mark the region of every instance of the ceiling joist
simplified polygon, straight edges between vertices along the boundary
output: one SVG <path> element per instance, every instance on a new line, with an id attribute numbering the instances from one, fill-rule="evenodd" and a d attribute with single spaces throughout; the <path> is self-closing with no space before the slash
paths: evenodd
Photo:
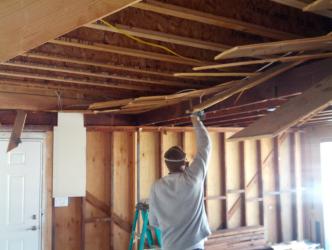
<path id="1" fill-rule="evenodd" d="M 220 27 L 239 31 L 261 36 L 266 37 L 272 38 L 277 40 L 288 39 L 292 39 L 299 38 L 299 35 L 292 34 L 285 32 L 250 23 L 244 22 L 239 20 L 223 17 L 186 8 L 174 5 L 164 3 L 152 0 L 145 0 L 147 1 L 137 3 L 131 7 L 137 8 L 143 10 L 150 11 L 164 15 L 168 15 L 197 22 L 199 22 Z"/>

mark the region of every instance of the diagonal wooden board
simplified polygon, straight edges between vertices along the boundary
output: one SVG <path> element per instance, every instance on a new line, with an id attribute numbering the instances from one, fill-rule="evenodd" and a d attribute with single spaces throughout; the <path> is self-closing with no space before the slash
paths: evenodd
<path id="1" fill-rule="evenodd" d="M 229 140 L 241 140 L 275 136 L 283 132 L 289 128 L 295 125 L 300 121 L 310 118 L 318 112 L 332 104 L 332 73 L 330 76 L 324 79 L 298 96 L 292 99 L 270 114 L 260 119 L 244 129 L 230 137 Z"/>
<path id="2" fill-rule="evenodd" d="M 27 115 L 27 112 L 22 110 L 17 110 L 17 112 L 14 124 L 9 142 L 7 149 L 7 152 L 9 152 L 18 146 L 21 142 L 21 134 L 23 130 L 25 123 Z"/>
<path id="3" fill-rule="evenodd" d="M 0 0 L 0 62 L 4 62 L 12 58 L 25 52 L 75 29 L 79 27 L 103 17 L 114 13 L 135 3 L 139 2 L 139 0 L 68 0 L 64 1 L 54 0 Z"/>

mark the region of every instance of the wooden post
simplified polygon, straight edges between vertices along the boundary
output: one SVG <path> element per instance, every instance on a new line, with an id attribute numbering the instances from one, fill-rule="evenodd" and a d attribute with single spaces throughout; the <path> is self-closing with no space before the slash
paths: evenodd
<path id="1" fill-rule="evenodd" d="M 275 186 L 275 190 L 276 192 L 280 192 L 280 186 L 279 161 L 279 137 L 275 137 L 273 140 L 273 164 L 274 170 Z M 277 241 L 280 242 L 282 241 L 282 229 L 281 210 L 281 199 L 280 195 L 276 195 L 276 221 L 277 221 L 276 225 L 277 237 Z"/>
<path id="2" fill-rule="evenodd" d="M 221 200 L 220 202 L 222 202 L 222 223 L 223 221 L 222 227 L 223 229 L 227 229 L 228 227 L 227 222 L 227 196 L 226 169 L 226 162 L 225 158 L 226 156 L 225 137 L 225 133 L 220 133 L 220 138 L 219 136 L 220 142 L 220 152 L 221 156 L 220 158 L 221 178 L 221 196 L 222 196 L 226 197 L 225 200 Z"/>
<path id="3" fill-rule="evenodd" d="M 258 188 L 258 194 L 259 198 L 262 198 L 263 196 L 263 190 L 262 171 L 262 161 L 261 142 L 260 140 L 256 140 L 256 145 L 257 163 L 257 170 Z M 261 202 L 259 204 L 259 223 L 260 225 L 264 225 L 264 197 Z"/>
<path id="4" fill-rule="evenodd" d="M 295 137 L 294 133 L 289 133 L 290 139 L 290 171 L 291 189 L 297 191 L 296 178 L 296 161 L 295 156 L 296 158 L 295 146 L 296 148 L 295 141 Z M 297 195 L 296 191 L 291 193 L 292 219 L 292 240 L 297 240 Z"/>
<path id="5" fill-rule="evenodd" d="M 83 197 L 81 197 L 81 218 L 80 222 L 81 226 L 81 242 L 80 246 L 81 250 L 85 250 L 85 198 Z"/>
<path id="6" fill-rule="evenodd" d="M 113 131 L 109 133 L 110 141 L 110 171 L 110 190 L 110 206 L 109 213 L 112 217 L 114 210 L 114 187 L 115 189 L 114 180 L 114 174 L 115 170 L 114 161 L 114 133 Z M 112 218 L 110 221 L 110 250 L 114 250 L 114 224 Z"/>
<path id="7" fill-rule="evenodd" d="M 245 177 L 245 154 L 244 141 L 240 141 L 242 142 L 239 142 L 239 149 L 240 159 L 239 157 L 240 163 L 240 189 L 245 191 L 240 193 L 241 199 L 241 226 L 246 226 L 246 195 L 245 188 L 246 190 Z"/>
<path id="8" fill-rule="evenodd" d="M 7 151 L 8 152 L 15 148 L 21 143 L 21 139 L 20 139 L 25 123 L 25 122 L 27 115 L 27 111 L 17 110 L 17 112 L 10 139 L 8 144 Z"/>

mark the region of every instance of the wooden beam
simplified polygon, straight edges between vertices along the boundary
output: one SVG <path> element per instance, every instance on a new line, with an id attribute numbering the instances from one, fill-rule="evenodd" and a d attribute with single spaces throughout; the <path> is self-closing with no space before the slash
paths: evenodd
<path id="1" fill-rule="evenodd" d="M 285 5 L 292 7 L 297 8 L 302 10 L 306 5 L 306 3 L 300 0 L 270 0 L 277 3 Z M 332 18 L 332 11 L 326 10 L 321 10 L 319 11 L 313 11 L 315 14 L 327 17 Z"/>
<path id="2" fill-rule="evenodd" d="M 262 152 L 262 147 L 261 142 L 260 140 L 256 140 L 256 153 L 257 171 L 258 190 L 258 195 L 259 197 L 263 197 L 263 190 L 264 192 L 263 184 L 262 169 L 263 165 Z M 264 225 L 264 198 L 260 204 L 259 202 L 259 223 L 260 225 Z"/>
<path id="3" fill-rule="evenodd" d="M 243 130 L 234 135 L 229 139 L 236 140 L 241 140 L 251 138 L 271 137 L 278 135 L 296 124 L 300 121 L 310 118 L 318 112 L 324 109 L 330 105 L 332 101 L 332 77 L 331 75 L 315 85 L 298 96 L 289 101 L 272 113 L 264 117 Z"/>
<path id="4" fill-rule="evenodd" d="M 199 22 L 224 28 L 231 29 L 252 34 L 275 39 L 280 40 L 295 38 L 298 38 L 299 36 L 285 32 L 246 22 L 234 19 L 218 16 L 211 14 L 198 11 L 191 9 L 169 4 L 164 3 L 152 0 L 146 0 L 146 1 L 133 5 L 133 7 L 138 9 L 150 11 L 164 15 L 168 15 L 197 22 Z"/>
<path id="5" fill-rule="evenodd" d="M 161 85 L 173 87 L 187 87 L 191 88 L 198 87 L 198 85 L 182 82 L 169 81 L 161 80 L 156 80 L 140 78 L 136 78 L 124 76 L 113 74 L 106 72 L 96 73 L 86 70 L 78 70 L 74 68 L 66 67 L 57 67 L 41 64 L 29 63 L 25 63 L 14 61 L 9 61 L 11 62 L 1 63 L 0 65 L 3 65 L 13 67 L 33 69 L 47 71 L 58 72 L 78 75 L 90 77 L 104 78 L 109 79 L 113 79 L 117 80 L 134 82 L 139 83 L 144 83 L 156 85 Z M 131 86 L 131 89 L 136 89 L 136 86 Z"/>
<path id="6" fill-rule="evenodd" d="M 264 43 L 253 44 L 234 47 L 221 53 L 215 57 L 215 60 L 232 58 L 247 57 L 254 57 L 267 56 L 275 54 L 280 54 L 288 52 L 301 51 L 331 48 L 332 35 L 324 35 L 326 36 L 321 36 L 309 38 L 298 39 Z"/>
<path id="7" fill-rule="evenodd" d="M 56 40 L 49 41 L 49 43 L 64 46 L 74 47 L 83 49 L 87 49 L 97 51 L 117 54 L 122 55 L 147 59 L 166 62 L 186 65 L 195 66 L 205 65 L 207 62 L 196 59 L 189 58 L 187 59 L 171 55 L 164 54 L 135 49 L 128 48 L 116 46 L 115 45 L 95 43 L 91 42 L 89 43 L 81 41 L 77 41 L 73 39 L 58 39 Z"/>
<path id="8" fill-rule="evenodd" d="M 21 134 L 23 130 L 25 123 L 27 115 L 27 112 L 22 110 L 17 110 L 16 116 L 12 132 L 11 133 L 11 137 L 10 137 L 7 149 L 7 152 L 9 152 L 17 147 L 21 142 Z"/>
<path id="9" fill-rule="evenodd" d="M 210 65 L 206 66 L 196 67 L 193 68 L 194 71 L 204 70 L 213 69 L 219 69 L 231 67 L 235 67 L 251 65 L 261 64 L 279 62 L 289 62 L 301 60 L 311 60 L 318 59 L 327 58 L 332 56 L 332 52 L 327 52 L 329 53 L 322 53 L 306 55 L 300 55 L 283 57 L 279 57 L 271 58 L 256 60 L 243 61 L 230 63 L 226 63 Z"/>
<path id="10" fill-rule="evenodd" d="M 113 65 L 108 63 L 104 63 L 92 61 L 89 61 L 82 58 L 77 58 L 63 57 L 61 56 L 42 53 L 29 52 L 22 55 L 20 56 L 29 58 L 47 60 L 66 63 L 72 63 L 80 65 L 84 65 L 105 68 L 115 70 L 126 71 L 134 73 L 145 74 L 157 76 L 170 77 L 174 78 L 173 74 L 172 72 L 158 71 L 147 70 L 138 68 L 134 68 L 118 65 Z"/>
<path id="11" fill-rule="evenodd" d="M 283 64 L 272 68 L 264 72 L 257 76 L 252 77 L 239 81 L 240 84 L 238 84 L 225 90 L 211 98 L 199 104 L 194 106 L 191 112 L 195 112 L 203 110 L 212 106 L 229 98 L 234 95 L 254 87 L 278 75 L 283 73 L 292 68 L 304 62 L 299 60 L 298 62 L 288 63 Z"/>
<path id="12" fill-rule="evenodd" d="M 23 0 L 14 2 L 10 1 L 1 1 L 0 4 L 0 57 L 0 62 L 4 62 L 14 57 L 75 29 L 87 23 L 89 23 L 102 17 L 107 16 L 140 1 L 138 0 L 125 0 L 115 1 L 93 0 L 67 0 L 64 8 L 62 1 L 52 0 L 39 0 L 35 1 L 29 0 Z"/>
<path id="13" fill-rule="evenodd" d="M 315 0 L 315 1 L 307 5 L 303 8 L 303 11 L 318 11 L 330 9 L 332 8 L 332 1 L 330 0 Z"/>
<path id="14" fill-rule="evenodd" d="M 222 44 L 190 38 L 156 31 L 143 29 L 135 27 L 118 24 L 113 24 L 114 28 L 103 25 L 97 24 L 88 24 L 84 27 L 110 32 L 119 33 L 125 32 L 127 34 L 137 37 L 153 40 L 165 42 L 175 44 L 196 48 L 209 50 L 221 52 L 231 47 L 230 46 Z"/>
<path id="15" fill-rule="evenodd" d="M 183 73 L 174 73 L 174 76 L 180 76 L 184 77 L 188 76 L 195 77 L 239 77 L 254 76 L 258 75 L 257 73 L 241 72 L 221 72 L 205 73 L 187 72 Z"/>
<path id="16" fill-rule="evenodd" d="M 5 76 L 23 78 L 38 80 L 45 80 L 55 82 L 67 83 L 87 86 L 91 86 L 108 88 L 117 89 L 125 89 L 139 91 L 149 91 L 156 92 L 156 91 L 160 92 L 160 90 L 152 90 L 151 87 L 139 85 L 132 85 L 120 83 L 104 83 L 101 81 L 90 81 L 66 77 L 55 76 L 51 76 L 39 74 L 34 74 L 22 72 L 4 70 L 0 70 L 0 74 L 1 76 Z"/>

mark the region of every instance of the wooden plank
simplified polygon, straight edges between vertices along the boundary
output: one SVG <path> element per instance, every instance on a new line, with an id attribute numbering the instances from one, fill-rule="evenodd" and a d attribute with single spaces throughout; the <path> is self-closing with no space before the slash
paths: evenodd
<path id="1" fill-rule="evenodd" d="M 252 76 L 256 76 L 257 74 L 258 73 L 242 72 L 224 72 L 206 73 L 202 73 L 189 72 L 185 73 L 174 73 L 174 76 L 180 76 L 184 77 L 188 76 L 195 77 L 241 77 Z"/>
<path id="2" fill-rule="evenodd" d="M 232 82 L 237 84 L 223 91 L 219 94 L 217 94 L 209 99 L 193 107 L 192 112 L 200 111 L 210 107 L 231 97 L 236 94 L 237 94 L 254 87 L 278 75 L 283 73 L 288 70 L 304 62 L 299 60 L 298 62 L 288 63 L 282 64 L 274 67 L 264 72 L 257 76 L 252 77 L 242 80 Z"/>
<path id="3" fill-rule="evenodd" d="M 300 0 L 270 0 L 277 3 L 285 5 L 292 7 L 297 8 L 302 10 L 306 5 L 306 3 Z M 328 10 L 322 10 L 318 11 L 314 11 L 313 13 L 323 16 L 327 17 L 332 18 L 332 12 Z"/>
<path id="4" fill-rule="evenodd" d="M 104 83 L 104 81 L 93 81 L 89 80 L 89 81 L 86 80 L 69 77 L 52 76 L 40 74 L 35 74 L 13 71 L 1 70 L 0 73 L 1 76 L 5 76 L 23 78 L 31 79 L 36 80 L 45 80 L 53 82 L 67 83 L 80 85 L 87 86 L 91 86 L 107 88 L 118 89 L 125 89 L 143 91 L 151 91 L 153 92 L 150 87 L 148 87 L 140 85 L 133 85 L 121 83 Z"/>
<path id="5" fill-rule="evenodd" d="M 206 64 L 207 62 L 202 61 L 190 58 L 186 59 L 176 56 L 147 51 L 128 48 L 107 44 L 93 43 L 81 42 L 83 41 L 78 42 L 73 39 L 58 39 L 56 40 L 49 41 L 49 43 L 64 46 L 74 47 L 79 48 L 92 50 L 97 51 L 117 54 L 122 55 L 147 59 L 166 62 L 187 65 L 194 66 L 198 66 Z"/>
<path id="6" fill-rule="evenodd" d="M 289 62 L 301 60 L 311 60 L 318 59 L 327 58 L 332 56 L 332 52 L 327 52 L 329 53 L 321 53 L 305 55 L 299 55 L 283 57 L 268 58 L 264 59 L 256 60 L 243 61 L 230 63 L 226 63 L 210 65 L 206 66 L 196 67 L 193 68 L 194 71 L 204 70 L 213 69 L 219 69 L 231 67 L 245 66 L 250 65 L 262 64 L 266 63 L 283 62 Z"/>
<path id="7" fill-rule="evenodd" d="M 107 72 L 96 73 L 91 71 L 79 69 L 79 70 L 69 67 L 59 67 L 51 66 L 43 64 L 28 63 L 24 63 L 15 61 L 4 63 L 0 64 L 3 65 L 12 67 L 47 71 L 64 73 L 78 75 L 82 76 L 91 77 L 110 79 L 125 81 L 128 81 L 134 83 L 145 83 L 155 85 L 161 85 L 173 87 L 199 87 L 200 85 L 189 83 L 172 81 L 160 80 L 154 80 L 145 78 L 141 78 L 129 77 L 121 75 L 115 74 L 111 74 Z M 125 89 L 133 89 L 139 87 L 130 85 L 129 86 L 125 84 L 121 83 L 119 88 L 124 87 Z"/>
<path id="8" fill-rule="evenodd" d="M 140 1 L 137 0 L 106 1 L 100 0 L 95 1 L 89 0 L 80 1 L 76 0 L 70 0 L 66 1 L 66 8 L 63 8 L 63 2 L 54 0 L 50 1 L 46 0 L 33 1 L 29 0 L 17 1 L 19 2 L 5 1 L 1 1 L 0 6 L 0 38 L 0 62 L 6 61 L 14 57 L 38 46 L 77 28 L 85 24 L 93 21 L 102 17 L 107 16 Z"/>
<path id="9" fill-rule="evenodd" d="M 269 56 L 275 54 L 280 54 L 289 52 L 300 51 L 305 51 L 310 50 L 331 48 L 332 35 L 328 35 L 324 36 L 321 36 L 309 38 L 298 39 L 273 42 L 254 44 L 239 46 L 234 47 L 221 53 L 215 57 L 216 60 L 229 58 L 250 57 Z"/>
<path id="10" fill-rule="evenodd" d="M 120 24 L 113 24 L 114 28 L 113 27 L 109 27 L 105 25 L 95 24 L 88 24 L 84 27 L 110 32 L 121 33 L 125 32 L 127 34 L 137 37 L 164 42 L 181 45 L 195 48 L 204 49 L 221 52 L 229 48 L 230 46 L 222 44 L 206 41 L 196 39 L 192 38 L 174 35 L 172 34 L 149 30 L 139 28 Z"/>
<path id="11" fill-rule="evenodd" d="M 327 10 L 332 8 L 332 4 L 331 0 L 316 0 L 311 3 L 307 5 L 303 8 L 303 11 L 308 11 L 312 12 L 316 11 Z"/>
<path id="12" fill-rule="evenodd" d="M 148 0 L 143 2 L 133 5 L 134 8 L 138 8 L 142 10 L 150 11 L 164 15 L 168 15 L 189 20 L 203 23 L 216 26 L 223 28 L 231 29 L 252 34 L 263 36 L 275 39 L 287 39 L 299 37 L 296 35 L 281 31 L 272 29 L 258 25 L 241 21 L 234 19 L 218 16 L 211 14 L 198 11 L 191 9 L 169 4 L 164 3 L 152 0 Z"/>
<path id="13" fill-rule="evenodd" d="M 332 98 L 332 76 L 329 76 L 302 93 L 302 95 L 295 97 L 283 105 L 277 110 L 255 122 L 248 127 L 234 135 L 231 139 L 242 140 L 245 138 L 257 138 L 265 136 L 275 136 L 280 133 L 297 124 L 301 120 L 307 119 L 330 105 Z"/>
<path id="14" fill-rule="evenodd" d="M 246 172 L 245 170 L 246 166 L 245 151 L 245 145 L 243 141 L 242 141 L 238 143 L 239 149 L 239 154 L 240 176 L 240 189 L 244 190 L 244 192 L 241 192 L 240 202 L 241 218 L 241 226 L 247 226 L 247 222 L 246 213 L 247 213 L 246 208 L 246 197 L 245 186 L 246 188 L 245 180 L 246 182 L 245 177 Z"/>
<path id="15" fill-rule="evenodd" d="M 22 110 L 17 110 L 16 113 L 16 115 L 13 127 L 9 141 L 7 149 L 7 153 L 16 148 L 21 142 L 21 134 L 24 128 L 25 123 L 27 115 L 27 112 Z"/>
<path id="16" fill-rule="evenodd" d="M 57 55 L 48 54 L 42 53 L 29 52 L 22 55 L 20 56 L 23 57 L 37 59 L 56 61 L 57 62 L 72 63 L 80 65 L 83 65 L 92 66 L 116 70 L 126 71 L 135 73 L 152 75 L 157 76 L 171 77 L 174 78 L 173 73 L 171 72 L 160 71 L 154 70 L 150 70 L 139 68 L 129 67 L 120 65 L 116 65 L 108 63 L 99 62 L 87 60 L 83 58 L 79 58 L 65 57 Z"/>
<path id="17" fill-rule="evenodd" d="M 289 144 L 289 149 L 290 167 L 290 171 L 289 176 L 290 174 L 290 185 L 291 189 L 297 190 L 296 181 L 297 183 L 296 168 L 296 150 L 295 133 L 290 133 L 289 135 L 290 139 Z M 297 204 L 298 206 L 297 199 L 297 193 L 295 193 L 297 192 L 291 193 L 291 219 L 292 217 L 291 224 L 292 225 L 291 232 L 291 236 L 292 240 L 297 240 L 297 224 L 298 226 L 297 217 Z"/>

